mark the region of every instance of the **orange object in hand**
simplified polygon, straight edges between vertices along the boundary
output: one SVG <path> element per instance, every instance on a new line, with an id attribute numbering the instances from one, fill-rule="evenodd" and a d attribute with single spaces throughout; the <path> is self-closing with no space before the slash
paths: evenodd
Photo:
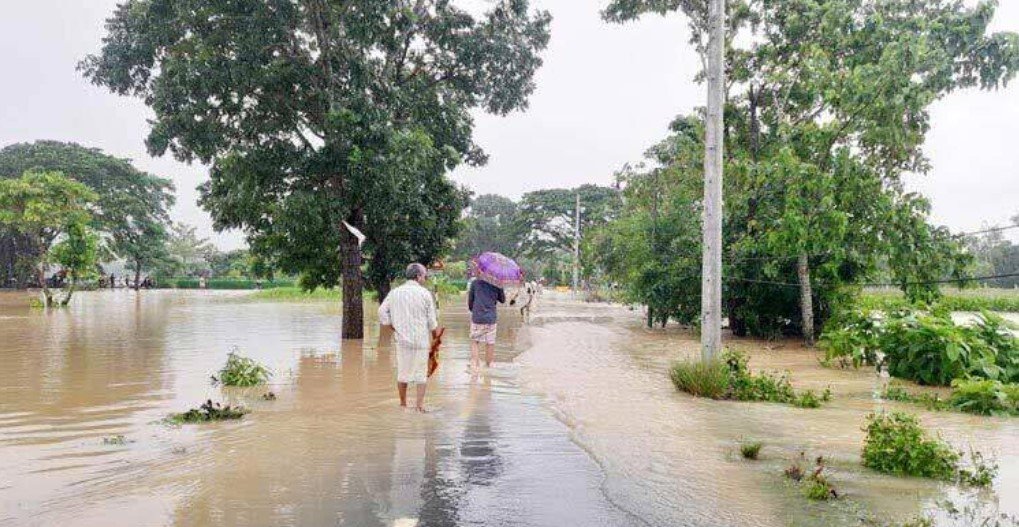
<path id="1" fill-rule="evenodd" d="M 442 337 L 446 328 L 440 327 L 434 332 L 428 359 L 428 377 L 431 377 L 438 367 L 438 352 L 442 342 Z"/>

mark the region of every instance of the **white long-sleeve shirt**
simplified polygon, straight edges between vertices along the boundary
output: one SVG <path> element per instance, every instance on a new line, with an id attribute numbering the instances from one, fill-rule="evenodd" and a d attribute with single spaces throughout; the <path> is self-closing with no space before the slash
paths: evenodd
<path id="1" fill-rule="evenodd" d="M 414 280 L 408 280 L 406 283 L 392 290 L 387 296 L 379 308 L 379 320 L 382 325 L 392 325 L 395 331 L 397 346 L 403 349 L 429 349 L 431 344 L 431 332 L 438 326 L 434 299 L 431 292 Z"/>

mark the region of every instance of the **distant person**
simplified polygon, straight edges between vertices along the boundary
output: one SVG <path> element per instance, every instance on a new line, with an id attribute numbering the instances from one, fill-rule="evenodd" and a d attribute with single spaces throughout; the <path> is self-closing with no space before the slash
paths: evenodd
<path id="1" fill-rule="evenodd" d="M 486 350 L 485 357 L 486 367 L 490 367 L 494 359 L 495 342 L 497 331 L 497 304 L 506 302 L 505 291 L 481 279 L 476 279 L 471 282 L 468 292 L 468 307 L 471 313 L 470 339 L 471 343 L 471 370 L 476 373 L 480 370 L 480 346 L 484 345 Z"/>
<path id="2" fill-rule="evenodd" d="M 401 407 L 407 408 L 407 390 L 409 384 L 416 384 L 415 411 L 425 413 L 424 400 L 427 387 L 429 352 L 438 327 L 435 302 L 432 294 L 424 285 L 428 278 L 428 271 L 422 264 L 412 263 L 406 269 L 405 274 L 407 281 L 402 285 L 394 289 L 387 295 L 379 308 L 379 318 L 381 325 L 391 327 L 395 331 L 397 356 L 397 385 Z"/>

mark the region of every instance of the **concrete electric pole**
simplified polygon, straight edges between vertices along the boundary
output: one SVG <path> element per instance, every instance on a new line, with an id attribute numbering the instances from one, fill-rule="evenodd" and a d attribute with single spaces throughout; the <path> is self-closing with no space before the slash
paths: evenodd
<path id="1" fill-rule="evenodd" d="M 723 139 L 725 0 L 709 0 L 709 35 L 707 68 L 707 102 L 704 175 L 702 289 L 701 335 L 702 349 L 702 359 L 706 361 L 717 357 L 721 348 L 722 217 L 723 209 L 722 190 L 723 168 Z"/>
<path id="2" fill-rule="evenodd" d="M 575 231 L 573 272 L 572 283 L 574 296 L 576 297 L 579 292 L 579 271 L 580 265 L 579 260 L 580 248 L 579 250 L 580 238 L 580 196 L 578 192 L 576 195 L 575 216 Z"/>

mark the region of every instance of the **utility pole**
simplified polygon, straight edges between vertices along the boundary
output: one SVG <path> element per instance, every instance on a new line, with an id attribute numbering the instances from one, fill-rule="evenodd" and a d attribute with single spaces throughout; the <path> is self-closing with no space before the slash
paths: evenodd
<path id="1" fill-rule="evenodd" d="M 723 128 L 724 80 L 725 0 L 709 0 L 709 35 L 707 69 L 707 104 L 704 173 L 702 288 L 701 334 L 702 359 L 706 361 L 717 357 L 721 348 L 721 295 L 722 261 L 721 254 L 722 230 Z"/>
<path id="2" fill-rule="evenodd" d="M 578 192 L 576 195 L 575 216 L 575 229 L 573 273 L 572 281 L 574 297 L 576 297 L 579 292 L 579 270 L 580 266 L 579 262 L 580 252 L 580 196 Z"/>

